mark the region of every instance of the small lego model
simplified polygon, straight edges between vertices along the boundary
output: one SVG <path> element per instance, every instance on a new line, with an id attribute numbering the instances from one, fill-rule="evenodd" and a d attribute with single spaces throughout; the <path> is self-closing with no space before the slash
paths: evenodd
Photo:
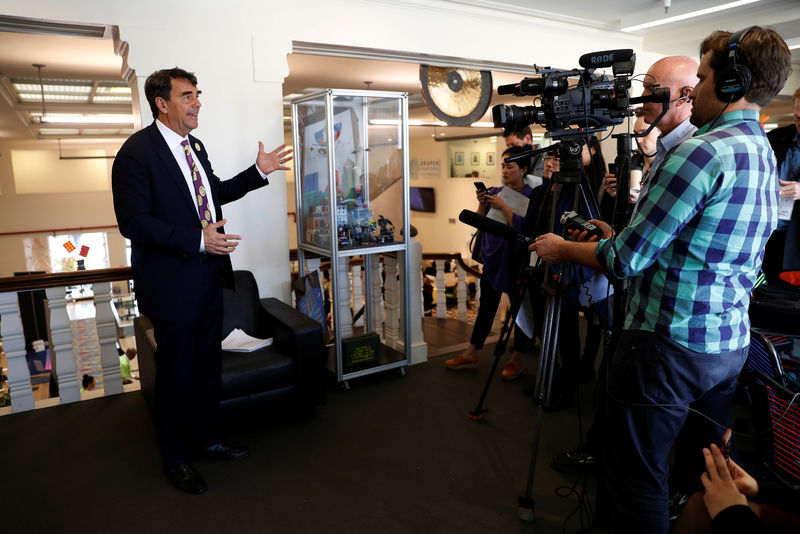
<path id="1" fill-rule="evenodd" d="M 391 221 L 381 215 L 378 219 L 377 224 L 380 229 L 379 233 L 376 237 L 376 241 L 379 243 L 389 243 L 394 242 L 394 227 Z"/>
<path id="2" fill-rule="evenodd" d="M 348 247 L 352 245 L 351 238 L 350 227 L 346 224 L 339 224 L 337 229 L 338 237 L 338 242 L 340 247 Z"/>

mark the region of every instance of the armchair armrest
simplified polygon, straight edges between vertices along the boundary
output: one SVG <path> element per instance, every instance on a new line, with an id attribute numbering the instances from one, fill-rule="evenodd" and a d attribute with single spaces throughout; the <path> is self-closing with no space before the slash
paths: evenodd
<path id="1" fill-rule="evenodd" d="M 297 385 L 297 391 L 300 399 L 310 399 L 317 403 L 325 401 L 324 373 L 324 349 L 322 325 L 279 299 L 273 297 L 260 299 L 261 304 L 269 319 L 273 338 L 273 345 L 283 353 L 293 357 L 298 380 Z"/>

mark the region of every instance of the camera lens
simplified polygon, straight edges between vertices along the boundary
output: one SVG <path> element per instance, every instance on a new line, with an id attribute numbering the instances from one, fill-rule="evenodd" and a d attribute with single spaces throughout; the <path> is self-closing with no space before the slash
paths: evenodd
<path id="1" fill-rule="evenodd" d="M 496 128 L 502 128 L 515 131 L 534 123 L 543 123 L 545 119 L 543 111 L 535 106 L 513 106 L 497 105 L 492 108 L 493 123 Z"/>

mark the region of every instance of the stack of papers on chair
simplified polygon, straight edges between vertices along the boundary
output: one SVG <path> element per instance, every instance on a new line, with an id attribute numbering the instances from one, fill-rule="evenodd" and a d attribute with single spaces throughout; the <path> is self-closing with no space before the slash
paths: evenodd
<path id="1" fill-rule="evenodd" d="M 269 346 L 273 343 L 273 338 L 263 339 L 254 338 L 238 328 L 232 331 L 222 342 L 222 350 L 238 352 L 251 352 Z"/>

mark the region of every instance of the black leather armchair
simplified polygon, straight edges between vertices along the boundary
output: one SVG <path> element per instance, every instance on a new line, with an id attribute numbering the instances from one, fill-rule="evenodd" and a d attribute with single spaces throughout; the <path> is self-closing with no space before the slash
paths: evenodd
<path id="1" fill-rule="evenodd" d="M 224 418 L 243 413 L 246 409 L 263 407 L 284 409 L 306 414 L 312 413 L 315 406 L 325 400 L 324 370 L 324 350 L 322 325 L 276 298 L 259 299 L 257 285 L 253 274 L 248 271 L 234 271 L 235 290 L 224 289 L 223 338 L 236 327 L 256 338 L 273 338 L 273 345 L 251 352 L 222 352 L 221 410 Z M 151 323 L 147 317 L 141 316 L 134 321 L 140 361 L 139 366 L 142 390 L 151 410 L 154 406 L 154 388 L 156 367 Z"/>

